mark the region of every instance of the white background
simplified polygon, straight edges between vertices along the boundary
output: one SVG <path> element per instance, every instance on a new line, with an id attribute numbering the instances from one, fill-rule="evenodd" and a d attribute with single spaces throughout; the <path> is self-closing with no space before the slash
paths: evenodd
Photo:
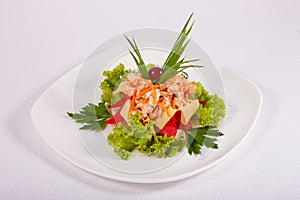
<path id="1" fill-rule="evenodd" d="M 54 0 L 49 1 L 27 0 L 0 0 L 0 56 L 1 60 L 0 87 L 1 94 L 0 113 L 0 199 L 300 199 L 300 59 L 300 0 L 236 0 L 218 1 L 214 0 L 198 1 L 140 1 L 88 1 Z M 33 103 L 43 91 L 62 75 L 77 65 L 98 45 L 117 34 L 134 29 L 148 27 L 166 28 L 176 31 L 180 30 L 190 12 L 195 12 L 196 25 L 192 33 L 194 41 L 203 46 L 212 59 L 221 62 L 234 71 L 242 74 L 261 88 L 264 100 L 260 117 L 250 135 L 230 156 L 213 168 L 192 178 L 167 184 L 130 184 L 97 177 L 73 166 L 55 154 L 39 139 L 30 119 L 30 110 Z"/>

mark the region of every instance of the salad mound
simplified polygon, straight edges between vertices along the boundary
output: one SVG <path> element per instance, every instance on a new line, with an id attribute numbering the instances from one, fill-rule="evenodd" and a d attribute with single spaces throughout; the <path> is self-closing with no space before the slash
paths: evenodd
<path id="1" fill-rule="evenodd" d="M 193 24 L 188 28 L 191 15 L 183 28 L 170 53 L 162 67 L 152 64 L 146 65 L 134 39 L 131 40 L 125 36 L 133 50 L 129 51 L 133 58 L 137 66 L 137 70 L 126 69 L 124 65 L 120 64 L 112 70 L 104 71 L 103 75 L 106 79 L 99 85 L 102 90 L 101 100 L 98 105 L 90 104 L 86 106 L 78 113 L 66 113 L 77 122 L 85 124 L 80 129 L 98 131 L 103 129 L 108 125 L 113 126 L 112 132 L 107 137 L 108 144 L 114 148 L 114 152 L 122 159 L 127 160 L 134 151 L 159 158 L 173 157 L 186 147 L 189 154 L 200 154 L 203 146 L 210 148 L 218 148 L 217 141 L 217 137 L 224 135 L 217 130 L 220 119 L 224 118 L 226 108 L 223 100 L 216 94 L 210 94 L 200 82 L 192 81 L 188 79 L 188 75 L 184 70 L 188 68 L 197 67 L 203 67 L 192 64 L 199 59 L 187 60 L 181 56 L 188 43 L 187 36 L 191 30 Z"/>

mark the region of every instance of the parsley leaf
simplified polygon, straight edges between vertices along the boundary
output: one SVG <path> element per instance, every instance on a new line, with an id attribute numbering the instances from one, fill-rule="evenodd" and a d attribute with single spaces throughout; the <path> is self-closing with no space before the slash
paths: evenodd
<path id="1" fill-rule="evenodd" d="M 217 141 L 217 137 L 222 136 L 223 136 L 223 133 L 222 133 L 214 127 L 210 126 L 205 126 L 207 127 L 194 128 L 190 130 L 186 131 L 186 135 L 188 147 L 188 152 L 191 156 L 192 153 L 197 154 L 201 154 L 201 150 L 202 146 L 207 146 L 205 147 L 217 149 L 218 147 Z"/>
<path id="2" fill-rule="evenodd" d="M 104 103 L 98 103 L 98 105 L 95 105 L 91 103 L 90 102 L 87 106 L 83 107 L 81 111 L 78 113 L 71 113 L 67 112 L 68 116 L 75 120 L 75 122 L 85 124 L 79 129 L 84 130 L 88 130 L 97 131 L 104 128 L 106 120 L 112 117 L 112 116 L 107 110 Z"/>

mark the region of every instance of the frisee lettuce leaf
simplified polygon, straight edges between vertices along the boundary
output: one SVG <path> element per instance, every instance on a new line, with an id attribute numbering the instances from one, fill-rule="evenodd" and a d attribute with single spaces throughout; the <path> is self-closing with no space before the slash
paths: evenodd
<path id="1" fill-rule="evenodd" d="M 102 102 L 106 102 L 111 103 L 112 99 L 112 92 L 115 90 L 119 83 L 121 78 L 125 77 L 128 72 L 128 70 L 126 70 L 124 65 L 120 63 L 119 65 L 112 70 L 107 70 L 103 72 L 103 76 L 107 77 L 106 78 L 102 83 L 101 81 L 100 88 L 101 88 L 103 93 L 102 92 L 101 98 Z"/>
<path id="2" fill-rule="evenodd" d="M 215 94 L 211 95 L 210 96 L 210 97 L 208 101 L 207 101 L 205 105 L 200 105 L 199 110 L 200 114 L 200 118 L 199 120 L 201 125 L 204 126 L 212 126 L 217 127 L 219 123 L 220 120 L 225 117 L 226 108 L 223 99 L 222 99 Z"/>
<path id="3" fill-rule="evenodd" d="M 165 135 L 159 135 L 157 136 L 156 137 L 156 141 L 151 144 L 150 148 L 146 153 L 150 156 L 152 155 L 159 158 L 171 157 L 175 156 L 178 152 L 181 152 L 186 145 L 186 140 L 185 140 L 182 138 L 177 138 L 171 137 L 169 138 Z"/>
<path id="4" fill-rule="evenodd" d="M 167 136 L 160 135 L 156 135 L 156 133 L 153 126 L 153 122 L 151 121 L 147 124 L 145 126 L 139 121 L 140 117 L 139 115 L 131 115 L 128 125 L 120 124 L 116 127 L 113 128 L 113 132 L 108 135 L 107 139 L 109 144 L 114 148 L 114 151 L 121 159 L 128 160 L 132 152 L 132 151 L 136 150 L 149 156 L 154 156 L 159 158 L 174 157 L 178 152 L 182 151 L 186 144 L 186 141 L 182 138 L 176 138 L 172 137 L 168 138 Z"/>
<path id="5" fill-rule="evenodd" d="M 195 95 L 196 98 L 201 102 L 205 102 L 205 104 L 200 103 L 199 110 L 199 121 L 202 126 L 212 126 L 217 127 L 220 120 L 221 119 L 225 117 L 226 109 L 225 103 L 224 102 L 222 98 L 221 98 L 216 94 L 210 95 L 209 93 L 200 82 L 196 82 L 197 89 Z"/>
<path id="6" fill-rule="evenodd" d="M 121 158 L 125 160 L 128 160 L 131 154 L 131 153 L 135 148 L 135 138 L 125 132 L 121 128 L 117 127 L 114 127 L 113 129 L 113 133 L 109 134 L 107 138 L 108 144 L 114 147 L 114 152 Z"/>
<path id="7" fill-rule="evenodd" d="M 197 88 L 195 94 L 195 96 L 198 100 L 203 101 L 207 101 L 211 98 L 210 97 L 209 93 L 200 82 L 196 82 L 196 86 Z"/>

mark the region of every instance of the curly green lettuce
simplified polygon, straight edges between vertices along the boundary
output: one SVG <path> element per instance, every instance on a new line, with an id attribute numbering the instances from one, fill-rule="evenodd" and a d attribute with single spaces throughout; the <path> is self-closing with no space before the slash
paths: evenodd
<path id="1" fill-rule="evenodd" d="M 107 77 L 106 78 L 102 83 L 101 81 L 100 88 L 101 88 L 103 92 L 101 96 L 101 98 L 102 102 L 106 102 L 111 103 L 112 99 L 112 92 L 115 90 L 119 83 L 121 78 L 125 77 L 128 72 L 128 70 L 126 70 L 124 65 L 122 64 L 120 64 L 112 70 L 107 70 L 103 72 L 103 76 Z"/>
<path id="2" fill-rule="evenodd" d="M 196 86 L 197 88 L 195 94 L 196 99 L 198 99 L 200 101 L 207 101 L 211 98 L 210 97 L 209 93 L 200 82 L 196 82 Z"/>
<path id="3" fill-rule="evenodd" d="M 114 152 L 121 158 L 125 160 L 128 160 L 130 156 L 132 151 L 136 148 L 135 143 L 135 139 L 129 134 L 125 132 L 125 131 L 118 127 L 114 127 L 113 129 L 113 133 L 109 134 L 107 138 L 108 144 L 114 147 Z"/>
<path id="4" fill-rule="evenodd" d="M 183 149 L 186 145 L 186 140 L 183 140 L 183 138 L 177 138 L 171 137 L 169 138 L 165 135 L 159 135 L 157 136 L 156 137 L 155 142 L 153 142 L 149 149 L 146 153 L 147 154 L 150 156 L 152 155 L 159 158 L 171 157 L 175 156 L 178 152 L 182 151 Z"/>
<path id="5" fill-rule="evenodd" d="M 130 156 L 133 151 L 136 150 L 149 156 L 154 156 L 160 158 L 173 157 L 179 152 L 183 150 L 186 145 L 186 141 L 182 138 L 176 138 L 172 137 L 168 138 L 167 136 L 157 135 L 154 129 L 152 120 L 144 126 L 140 121 L 140 115 L 131 115 L 128 125 L 119 124 L 118 126 L 113 128 L 113 132 L 108 135 L 107 139 L 109 144 L 114 148 L 114 152 L 122 159 L 127 160 Z"/>
<path id="6" fill-rule="evenodd" d="M 199 121 L 202 126 L 212 126 L 217 127 L 219 123 L 220 120 L 225 117 L 226 107 L 224 102 L 222 98 L 215 94 L 211 95 L 208 92 L 199 81 L 196 83 L 197 89 L 195 96 L 201 102 L 206 102 L 204 103 L 200 103 L 199 110 L 200 115 L 199 116 Z"/>

